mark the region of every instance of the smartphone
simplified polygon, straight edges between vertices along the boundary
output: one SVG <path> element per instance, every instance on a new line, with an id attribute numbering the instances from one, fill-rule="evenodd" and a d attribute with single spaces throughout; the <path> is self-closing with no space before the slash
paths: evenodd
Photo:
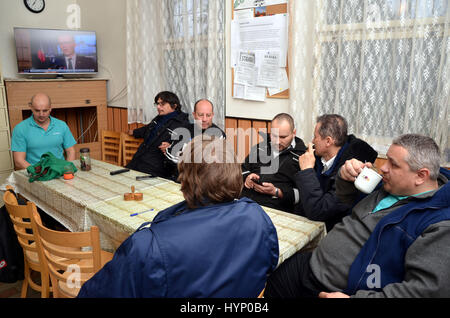
<path id="1" fill-rule="evenodd" d="M 252 178 L 251 180 L 257 184 L 260 185 L 262 185 L 263 181 L 262 182 L 261 178 L 257 179 Z"/>

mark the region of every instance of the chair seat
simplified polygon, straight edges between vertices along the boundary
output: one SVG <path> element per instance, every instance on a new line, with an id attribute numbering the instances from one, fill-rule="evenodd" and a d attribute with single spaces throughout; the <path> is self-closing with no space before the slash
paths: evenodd
<path id="1" fill-rule="evenodd" d="M 58 283 L 59 289 L 65 294 L 71 297 L 76 297 L 80 290 L 82 285 L 77 286 L 76 282 L 71 283 L 70 285 L 63 281 L 61 279 Z M 113 258 L 113 254 L 109 252 L 101 250 L 101 267 L 102 267 Z M 95 273 L 80 273 L 79 275 L 81 281 L 86 281 L 90 279 Z M 84 259 L 77 263 L 78 265 L 83 266 L 92 266 L 92 259 Z M 68 277 L 73 274 L 72 272 L 66 272 L 62 275 L 66 278 L 70 278 Z"/>
<path id="2" fill-rule="evenodd" d="M 38 253 L 27 249 L 26 251 L 25 249 L 25 254 L 27 258 L 28 261 L 35 264 L 36 265 L 41 265 L 39 259 Z M 65 247 L 62 249 L 69 251 L 78 251 L 81 249 L 77 248 Z M 36 242 L 34 242 L 30 244 L 30 247 L 35 248 L 36 248 Z M 51 246 L 57 247 L 56 245 L 49 243 L 47 243 Z M 58 258 L 61 260 L 64 258 Z M 60 249 L 62 248 L 60 247 L 59 247 Z"/>

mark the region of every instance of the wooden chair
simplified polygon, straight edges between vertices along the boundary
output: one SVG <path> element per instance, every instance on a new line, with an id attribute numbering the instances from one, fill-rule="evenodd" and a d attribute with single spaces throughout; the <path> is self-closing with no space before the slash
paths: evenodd
<path id="1" fill-rule="evenodd" d="M 28 285 L 34 290 L 41 292 L 41 297 L 45 298 L 49 297 L 49 293 L 51 289 L 49 285 L 49 275 L 45 265 L 39 255 L 36 242 L 37 240 L 35 233 L 32 229 L 31 219 L 32 217 L 32 211 L 37 211 L 35 204 L 29 201 L 26 205 L 18 205 L 16 197 L 13 193 L 6 191 L 3 198 L 5 205 L 13 224 L 14 229 L 17 235 L 18 240 L 23 249 L 24 259 L 24 279 L 22 284 L 21 297 L 24 298 L 27 296 Z M 41 278 L 41 285 L 36 284 L 31 277 L 31 271 L 40 272 Z M 9 186 L 5 188 L 13 190 L 13 187 Z"/>
<path id="2" fill-rule="evenodd" d="M 143 141 L 143 138 L 136 138 L 125 133 L 122 133 L 121 137 L 122 141 L 122 145 L 123 165 L 125 166 L 130 162 L 140 145 Z"/>
<path id="3" fill-rule="evenodd" d="M 101 133 L 102 160 L 103 161 L 121 166 L 122 164 L 122 152 L 121 137 L 121 133 L 107 130 L 103 130 Z"/>
<path id="4" fill-rule="evenodd" d="M 50 230 L 43 225 L 37 211 L 33 211 L 32 224 L 33 230 L 39 234 L 37 243 L 38 248 L 47 266 L 53 288 L 53 294 L 55 298 L 72 298 L 77 296 L 82 285 L 104 266 L 113 257 L 112 253 L 101 250 L 100 243 L 99 231 L 97 226 L 92 226 L 90 231 L 86 232 L 62 232 Z"/>

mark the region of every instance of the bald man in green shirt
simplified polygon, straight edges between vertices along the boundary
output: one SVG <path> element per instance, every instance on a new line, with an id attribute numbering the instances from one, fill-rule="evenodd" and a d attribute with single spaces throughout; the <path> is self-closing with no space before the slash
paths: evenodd
<path id="1" fill-rule="evenodd" d="M 65 122 L 51 116 L 51 101 L 49 96 L 43 93 L 38 93 L 32 97 L 30 105 L 32 116 L 18 124 L 14 129 L 12 135 L 11 149 L 13 152 L 14 161 L 17 169 L 24 169 L 40 160 L 41 155 L 49 151 L 53 153 L 57 158 L 64 159 L 64 150 L 66 153 L 67 161 L 75 160 L 75 150 L 74 146 L 76 142 Z"/>

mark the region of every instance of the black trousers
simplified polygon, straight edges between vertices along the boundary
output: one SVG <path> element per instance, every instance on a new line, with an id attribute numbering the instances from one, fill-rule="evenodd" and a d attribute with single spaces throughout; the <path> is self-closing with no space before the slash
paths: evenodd
<path id="1" fill-rule="evenodd" d="M 309 263 L 312 253 L 310 252 L 304 253 L 298 252 L 285 261 L 269 276 L 265 290 L 264 297 L 267 298 L 317 298 L 320 292 L 327 291 L 315 277 L 312 272 Z"/>

